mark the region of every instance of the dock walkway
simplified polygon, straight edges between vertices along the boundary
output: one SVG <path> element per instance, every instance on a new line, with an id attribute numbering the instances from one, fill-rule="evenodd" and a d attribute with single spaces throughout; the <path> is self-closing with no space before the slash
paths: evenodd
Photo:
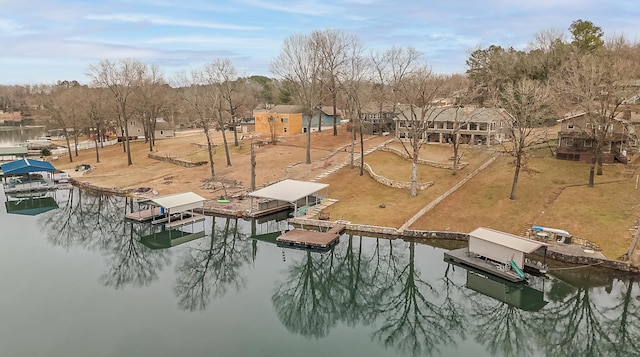
<path id="1" fill-rule="evenodd" d="M 129 213 L 125 215 L 125 219 L 133 220 L 139 222 L 143 222 L 151 220 L 164 215 L 161 211 L 161 207 L 156 207 L 152 208 Z"/>
<path id="2" fill-rule="evenodd" d="M 181 219 L 173 220 L 169 222 L 165 223 L 165 228 L 169 229 L 183 226 L 187 224 L 192 223 L 203 221 L 205 220 L 205 216 L 200 214 L 192 213 L 191 213 L 189 217 L 185 217 Z"/>
<path id="3" fill-rule="evenodd" d="M 311 248 L 327 248 L 334 244 L 339 239 L 340 233 L 347 227 L 343 224 L 337 224 L 326 232 L 312 231 L 301 229 L 295 229 L 288 231 L 275 239 L 279 243 L 284 243 L 296 246 L 299 246 Z"/>

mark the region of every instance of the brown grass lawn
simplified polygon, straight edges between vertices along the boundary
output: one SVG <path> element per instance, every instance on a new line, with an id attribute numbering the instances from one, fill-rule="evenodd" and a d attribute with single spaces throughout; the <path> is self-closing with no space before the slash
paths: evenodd
<path id="1" fill-rule="evenodd" d="M 634 179 L 623 179 L 624 165 L 605 166 L 603 176 L 596 177 L 596 188 L 587 188 L 589 166 L 576 162 L 563 161 L 550 157 L 548 150 L 542 150 L 533 154 L 528 163 L 530 169 L 520 175 L 516 200 L 509 200 L 513 171 L 512 159 L 504 155 L 452 195 L 414 223 L 411 229 L 440 230 L 467 232 L 480 226 L 484 226 L 520 235 L 534 224 L 564 229 L 575 235 L 586 238 L 600 246 L 607 257 L 616 258 L 625 253 L 631 240 L 631 231 L 638 218 L 637 208 L 640 202 Z M 332 219 L 342 218 L 357 223 L 370 223 L 383 226 L 399 227 L 414 213 L 445 191 L 460 178 L 489 157 L 484 149 L 477 152 L 467 150 L 466 157 L 472 164 L 453 178 L 449 170 L 421 167 L 419 171 L 419 178 L 435 180 L 436 184 L 412 199 L 407 191 L 383 187 L 368 177 L 358 177 L 356 173 L 345 169 L 324 181 L 330 184 L 330 197 L 340 198 L 341 202 L 329 208 Z M 387 153 L 375 153 L 366 159 L 377 173 L 397 179 L 409 177 L 410 169 L 409 161 L 398 163 Z M 431 150 L 439 150 L 444 147 L 428 148 L 425 155 Z M 382 202 L 387 208 L 378 208 Z"/>
<path id="2" fill-rule="evenodd" d="M 596 177 L 596 188 L 586 188 L 589 166 L 581 163 L 557 160 L 551 156 L 547 148 L 533 153 L 528 162 L 530 170 L 521 174 L 517 190 L 517 200 L 509 200 L 513 171 L 510 157 L 503 156 L 412 225 L 411 229 L 444 230 L 466 232 L 484 226 L 521 235 L 533 224 L 565 229 L 571 233 L 588 239 L 601 246 L 606 257 L 616 258 L 625 253 L 629 245 L 632 229 L 638 220 L 639 192 L 635 187 L 635 175 L 631 178 L 623 178 L 624 165 L 605 166 L 603 176 Z M 377 183 L 367 175 L 359 176 L 359 169 L 343 168 L 320 181 L 329 184 L 329 196 L 340 201 L 327 209 L 332 220 L 343 219 L 351 222 L 399 228 L 425 206 L 487 160 L 494 152 L 486 148 L 462 147 L 462 161 L 470 163 L 453 177 L 450 170 L 419 165 L 419 181 L 434 181 L 434 185 L 411 198 L 408 190 L 391 188 Z M 56 167 L 66 170 L 78 179 L 98 186 L 123 188 L 152 187 L 161 194 L 188 191 L 194 191 L 208 198 L 218 198 L 222 189 L 203 186 L 203 182 L 210 178 L 208 165 L 195 168 L 186 168 L 148 158 L 148 146 L 140 141 L 131 145 L 134 165 L 128 166 L 121 146 L 108 147 L 100 150 L 101 163 L 96 163 L 94 150 L 83 151 L 70 163 L 64 154 L 54 163 Z M 275 145 L 267 145 L 257 148 L 256 185 L 260 186 L 285 178 L 308 180 L 349 159 L 349 147 L 326 159 L 331 151 L 350 142 L 350 135 L 342 127 L 337 138 L 329 131 L 312 134 L 312 165 L 305 164 L 305 135 L 289 137 Z M 244 139 L 239 147 L 230 146 L 232 166 L 227 167 L 220 133 L 214 134 L 216 180 L 235 181 L 239 183 L 237 190 L 247 190 L 250 182 L 249 142 Z M 203 144 L 207 141 L 202 133 L 184 133 L 173 139 L 158 140 L 154 154 L 196 161 L 208 161 L 205 149 L 192 144 Z M 410 181 L 411 163 L 391 153 L 375 152 L 364 158 L 376 173 L 397 180 Z M 420 157 L 434 161 L 447 162 L 452 155 L 451 145 L 425 145 Z M 72 170 L 79 163 L 92 164 L 98 168 L 85 176 Z M 387 141 L 389 137 L 369 137 L 364 150 Z M 401 149 L 400 143 L 392 143 L 397 147 Z"/>

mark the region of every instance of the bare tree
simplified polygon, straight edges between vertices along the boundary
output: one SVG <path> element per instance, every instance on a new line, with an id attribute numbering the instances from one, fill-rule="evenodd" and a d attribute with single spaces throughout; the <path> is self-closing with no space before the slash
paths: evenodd
<path id="1" fill-rule="evenodd" d="M 548 85 L 541 82 L 524 79 L 515 84 L 507 84 L 500 96 L 502 107 L 513 116 L 513 120 L 507 123 L 506 128 L 511 139 L 509 143 L 502 146 L 513 156 L 515 169 L 509 199 L 515 200 L 518 181 L 521 170 L 526 169 L 526 150 L 537 143 L 538 139 L 543 139 L 547 137 L 547 127 L 542 125 L 544 121 L 551 113 L 551 104 L 552 96 Z"/>
<path id="2" fill-rule="evenodd" d="M 311 165 L 311 124 L 313 115 L 318 112 L 322 102 L 322 87 L 320 79 L 320 66 L 321 60 L 319 55 L 314 49 L 309 40 L 308 36 L 300 35 L 292 35 L 285 39 L 280 53 L 276 59 L 271 63 L 271 71 L 282 79 L 299 104 L 303 107 L 303 118 L 307 117 L 306 135 L 307 133 L 306 154 L 306 163 Z"/>
<path id="3" fill-rule="evenodd" d="M 82 124 L 83 117 L 78 107 L 79 103 L 79 98 L 81 91 L 80 85 L 73 85 L 61 83 L 52 88 L 52 91 L 49 93 L 44 101 L 44 105 L 51 117 L 61 129 L 66 141 L 68 154 L 70 162 L 73 162 L 73 158 L 69 139 L 71 135 L 68 129 L 72 129 L 75 147 L 75 155 L 78 156 L 78 137 L 80 128 Z"/>
<path id="4" fill-rule="evenodd" d="M 339 86 L 341 79 L 354 49 L 359 47 L 358 39 L 354 36 L 338 30 L 317 30 L 311 33 L 310 37 L 311 45 L 319 56 L 320 60 L 319 64 L 321 69 L 320 78 L 324 87 L 328 90 L 331 96 L 333 111 L 333 135 L 338 136 L 337 125 L 337 101 Z"/>
<path id="5" fill-rule="evenodd" d="M 132 165 L 131 152 L 130 153 L 129 121 L 131 113 L 133 110 L 129 102 L 133 94 L 141 85 L 146 75 L 147 70 L 146 65 L 136 60 L 129 59 L 125 59 L 117 62 L 113 62 L 108 60 L 104 60 L 95 65 L 90 65 L 87 73 L 92 79 L 93 84 L 98 87 L 108 88 L 112 93 L 120 124 L 122 125 L 124 133 L 123 133 L 128 165 Z"/>
<path id="6" fill-rule="evenodd" d="M 433 74 L 429 68 L 420 62 L 420 54 L 413 48 L 404 49 L 400 48 L 393 48 L 382 54 L 382 58 L 374 58 L 378 80 L 390 87 L 394 104 L 396 103 L 397 120 L 396 134 L 399 138 L 405 151 L 412 161 L 411 185 L 411 197 L 417 196 L 417 168 L 420 150 L 426 141 L 425 132 L 429 125 L 436 119 L 440 112 L 431 110 L 435 99 L 441 92 L 441 87 L 444 82 L 444 78 Z"/>
<path id="7" fill-rule="evenodd" d="M 157 119 L 161 117 L 163 113 L 167 113 L 171 102 L 169 99 L 169 89 L 164 80 L 163 73 L 157 65 L 151 65 L 142 80 L 139 87 L 135 93 L 135 105 L 137 117 L 142 122 L 145 134 L 145 141 L 149 146 L 149 151 L 152 152 L 155 145 L 155 131 Z"/>
<path id="8" fill-rule="evenodd" d="M 89 132 L 93 132 L 94 148 L 95 146 L 96 163 L 100 162 L 98 146 L 98 143 L 103 143 L 107 124 L 107 118 L 113 113 L 106 104 L 108 99 L 108 94 L 104 88 L 98 88 L 90 89 L 86 88 L 83 92 L 81 97 L 79 106 L 89 121 L 90 128 Z"/>
<path id="9" fill-rule="evenodd" d="M 235 68 L 230 59 L 218 59 L 204 66 L 205 79 L 212 91 L 210 93 L 213 104 L 215 108 L 214 113 L 217 125 L 217 129 L 221 131 L 222 135 L 226 158 L 227 162 L 227 166 L 231 166 L 230 156 L 226 134 L 226 129 L 231 125 L 233 126 L 234 134 L 237 142 L 237 135 L 234 120 L 237 110 L 237 104 L 235 100 L 237 79 L 237 76 Z"/>
<path id="10" fill-rule="evenodd" d="M 179 87 L 180 96 L 186 105 L 187 111 L 192 117 L 192 121 L 199 127 L 203 129 L 207 142 L 207 148 L 210 166 L 210 172 L 212 180 L 215 176 L 213 153 L 213 144 L 210 136 L 210 132 L 214 127 L 215 123 L 214 116 L 214 109 L 210 94 L 212 90 L 211 86 L 207 82 L 203 71 L 194 69 L 189 73 L 183 72 L 178 74 L 175 79 L 176 86 Z"/>
<path id="11" fill-rule="evenodd" d="M 605 150 L 609 150 L 614 135 L 613 128 L 619 121 L 618 114 L 622 113 L 625 89 L 621 84 L 626 78 L 626 74 L 634 62 L 626 60 L 608 51 L 596 51 L 594 52 L 576 52 L 571 60 L 566 63 L 562 72 L 562 82 L 559 87 L 560 92 L 564 94 L 569 105 L 573 105 L 572 111 L 577 109 L 586 115 L 587 120 L 585 128 L 581 128 L 592 144 L 593 159 L 589 181 L 589 186 L 594 187 L 594 177 L 593 173 L 594 167 L 597 163 L 597 175 L 602 175 L 602 157 Z"/>
<path id="12" fill-rule="evenodd" d="M 367 84 L 371 80 L 373 73 L 371 70 L 371 62 L 362 55 L 362 49 L 358 42 L 354 42 L 348 49 L 350 52 L 346 54 L 346 61 L 344 64 L 343 78 L 340 78 L 339 86 L 345 97 L 346 107 L 352 131 L 351 158 L 351 168 L 355 168 L 355 148 L 356 134 L 359 133 L 360 141 L 360 176 L 364 175 L 364 144 L 362 128 L 362 103 L 367 91 Z"/>

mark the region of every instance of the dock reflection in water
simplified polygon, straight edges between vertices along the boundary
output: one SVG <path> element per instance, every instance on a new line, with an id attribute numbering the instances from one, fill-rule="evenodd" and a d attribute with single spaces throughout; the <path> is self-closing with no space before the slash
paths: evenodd
<path id="1" fill-rule="evenodd" d="M 127 206 L 124 198 L 98 195 L 75 190 L 58 202 L 59 208 L 31 216 L 1 213 L 0 261 L 13 269 L 2 270 L 3 294 L 0 303 L 4 323 L 0 328 L 3 356 L 39 355 L 197 355 L 213 349 L 220 355 L 295 355 L 406 356 L 492 356 L 639 355 L 640 323 L 640 289 L 635 276 L 618 276 L 608 273 L 595 283 L 579 268 L 569 267 L 556 277 L 543 280 L 544 286 L 532 284 L 520 290 L 485 278 L 442 261 L 443 249 L 411 241 L 342 234 L 339 243 L 324 253 L 283 248 L 252 237 L 278 230 L 286 221 L 255 222 L 223 217 L 206 217 L 203 236 L 165 249 L 150 249 L 141 242 L 150 233 L 121 218 Z M 68 343 L 68 331 L 78 326 L 89 326 L 74 343 Z"/>

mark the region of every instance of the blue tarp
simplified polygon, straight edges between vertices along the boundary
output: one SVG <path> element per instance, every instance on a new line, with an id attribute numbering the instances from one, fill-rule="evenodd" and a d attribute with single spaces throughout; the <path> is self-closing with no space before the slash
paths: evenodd
<path id="1" fill-rule="evenodd" d="M 37 172 L 52 172 L 56 170 L 49 162 L 37 160 L 29 159 L 25 158 L 25 159 L 18 160 L 3 164 L 1 166 L 2 171 L 4 175 L 17 175 L 30 173 Z"/>

